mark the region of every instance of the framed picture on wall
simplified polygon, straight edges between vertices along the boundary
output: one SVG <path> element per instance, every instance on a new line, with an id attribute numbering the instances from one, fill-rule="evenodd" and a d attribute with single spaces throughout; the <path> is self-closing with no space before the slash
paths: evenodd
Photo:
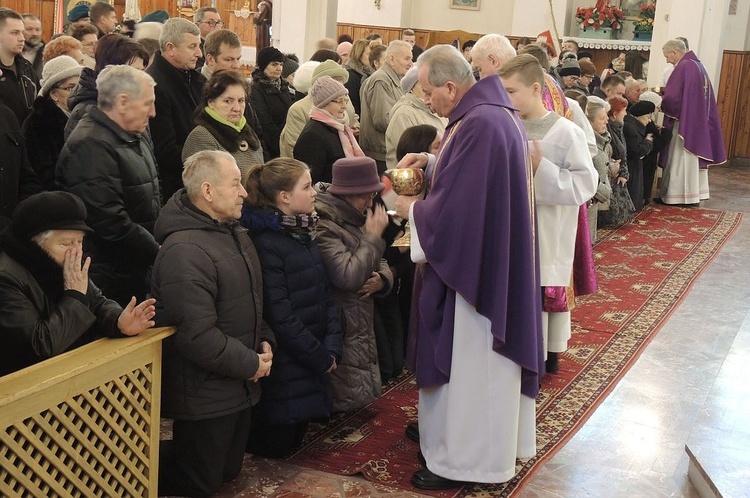
<path id="1" fill-rule="evenodd" d="M 480 0 L 449 0 L 449 8 L 454 9 L 469 10 L 473 10 L 477 11 L 480 10 Z"/>
<path id="2" fill-rule="evenodd" d="M 633 20 L 637 19 L 641 11 L 640 8 L 643 6 L 654 3 L 656 3 L 652 0 L 620 0 L 619 4 L 619 8 L 623 11 L 623 15 L 624 19 L 629 20 Z"/>

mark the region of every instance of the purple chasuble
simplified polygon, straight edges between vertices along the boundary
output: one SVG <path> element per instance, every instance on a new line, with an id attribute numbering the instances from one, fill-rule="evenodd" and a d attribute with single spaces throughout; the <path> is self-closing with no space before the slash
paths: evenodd
<path id="1" fill-rule="evenodd" d="M 451 114 L 441 147 L 429 196 L 413 206 L 413 220 L 427 261 L 417 272 L 414 321 L 416 374 L 419 388 L 440 386 L 450 381 L 452 349 L 461 344 L 453 344 L 456 291 L 492 324 L 493 350 L 522 366 L 522 394 L 536 398 L 544 363 L 541 322 L 541 299 L 532 176 L 525 132 L 497 76 L 493 75 L 478 82 L 466 93 Z"/>
<path id="2" fill-rule="evenodd" d="M 726 156 L 717 106 L 709 76 L 705 68 L 692 51 L 688 51 L 677 63 L 665 89 L 661 107 L 666 117 L 679 120 L 679 135 L 683 137 L 686 150 L 699 158 L 700 169 L 704 169 L 711 165 L 720 164 L 726 161 Z M 665 120 L 665 127 L 672 128 L 672 122 Z"/>

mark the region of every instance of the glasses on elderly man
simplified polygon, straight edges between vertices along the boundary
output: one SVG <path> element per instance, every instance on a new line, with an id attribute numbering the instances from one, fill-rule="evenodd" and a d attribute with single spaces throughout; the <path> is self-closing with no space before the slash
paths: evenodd
<path id="1" fill-rule="evenodd" d="M 209 20 L 207 21 L 200 21 L 200 23 L 204 23 L 209 25 L 211 27 L 219 26 L 223 26 L 223 21 L 219 20 L 220 21 Z"/>

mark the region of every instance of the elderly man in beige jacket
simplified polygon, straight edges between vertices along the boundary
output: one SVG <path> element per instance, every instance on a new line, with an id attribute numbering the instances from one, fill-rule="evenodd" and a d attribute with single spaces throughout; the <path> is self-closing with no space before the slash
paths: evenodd
<path id="1" fill-rule="evenodd" d="M 279 138 L 280 156 L 294 158 L 293 149 L 300 134 L 307 123 L 313 103 L 311 96 L 308 94 L 289 108 L 285 125 Z M 310 89 L 317 79 L 323 76 L 329 76 L 343 84 L 347 83 L 349 76 L 347 70 L 332 60 L 327 60 L 318 65 L 313 71 L 310 85 Z M 355 112 L 353 105 L 349 102 L 346 108 L 346 115 L 349 125 L 357 136 L 360 128 L 359 117 Z"/>
<path id="2" fill-rule="evenodd" d="M 386 133 L 391 109 L 404 94 L 399 82 L 412 66 L 412 48 L 409 43 L 399 40 L 394 40 L 389 45 L 386 51 L 386 59 L 384 64 L 368 78 L 363 82 L 361 90 L 361 125 L 360 144 L 366 155 L 376 160 L 380 174 L 384 173 L 386 166 Z"/>
<path id="3" fill-rule="evenodd" d="M 434 126 L 438 131 L 438 137 L 442 136 L 448 120 L 433 113 L 423 100 L 424 93 L 418 79 L 418 66 L 413 66 L 400 81 L 400 86 L 405 95 L 398 100 L 389 113 L 389 122 L 385 133 L 386 143 L 386 164 L 388 169 L 396 168 L 398 162 L 396 150 L 401 136 L 408 128 L 419 125 L 428 124 Z"/>

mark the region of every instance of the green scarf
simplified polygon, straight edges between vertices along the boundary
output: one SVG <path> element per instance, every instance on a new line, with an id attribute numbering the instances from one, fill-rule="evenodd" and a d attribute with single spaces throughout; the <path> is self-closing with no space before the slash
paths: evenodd
<path id="1" fill-rule="evenodd" d="M 217 112 L 208 106 L 204 109 L 209 116 L 218 122 L 234 129 L 240 133 L 247 123 L 247 121 L 244 114 L 238 124 L 234 124 L 220 116 Z"/>

